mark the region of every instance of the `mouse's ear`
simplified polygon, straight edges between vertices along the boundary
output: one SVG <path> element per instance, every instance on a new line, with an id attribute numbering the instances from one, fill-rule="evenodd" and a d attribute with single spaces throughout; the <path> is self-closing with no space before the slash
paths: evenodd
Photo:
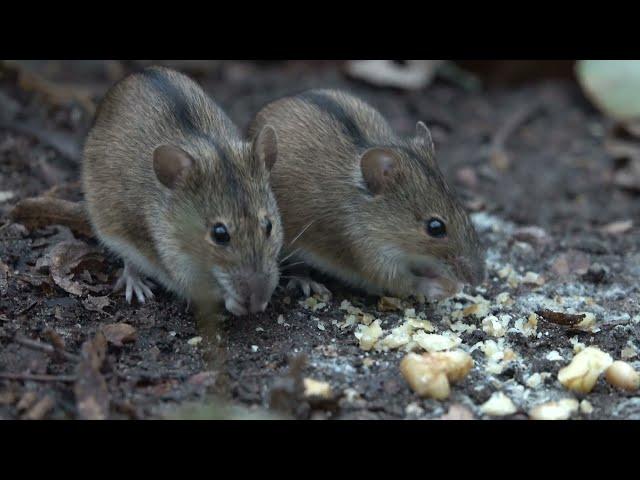
<path id="1" fill-rule="evenodd" d="M 416 135 L 414 141 L 420 146 L 428 149 L 432 153 L 436 152 L 435 151 L 434 145 L 430 131 L 424 122 L 420 121 L 416 125 Z"/>
<path id="2" fill-rule="evenodd" d="M 278 148 L 277 147 L 277 135 L 275 129 L 269 125 L 265 125 L 258 134 L 253 143 L 253 153 L 257 161 L 265 165 L 268 171 L 270 172 L 277 159 Z"/>
<path id="3" fill-rule="evenodd" d="M 170 145 L 161 145 L 154 150 L 153 157 L 153 166 L 155 174 L 159 181 L 168 188 L 173 189 L 177 183 L 188 171 L 194 164 L 193 158 L 185 151 L 177 147 Z"/>
<path id="4" fill-rule="evenodd" d="M 362 174 L 365 182 L 368 188 L 374 195 L 381 194 L 386 188 L 396 172 L 399 163 L 399 159 L 396 153 L 389 149 L 373 147 L 369 149 L 361 156 L 360 163 Z"/>

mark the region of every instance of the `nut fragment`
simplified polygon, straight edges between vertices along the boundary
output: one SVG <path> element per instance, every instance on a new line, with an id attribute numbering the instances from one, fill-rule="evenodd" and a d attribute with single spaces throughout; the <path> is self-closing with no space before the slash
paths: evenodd
<path id="1" fill-rule="evenodd" d="M 333 394 L 330 384 L 326 382 L 319 381 L 309 378 L 304 378 L 304 397 L 317 397 L 326 399 L 331 398 Z"/>
<path id="2" fill-rule="evenodd" d="M 356 338 L 359 340 L 359 344 L 360 348 L 366 351 L 371 350 L 375 345 L 378 340 L 382 335 L 383 331 L 380 325 L 380 320 L 376 320 L 368 326 L 366 325 L 358 325 L 358 329 L 355 333 Z"/>
<path id="3" fill-rule="evenodd" d="M 579 404 L 577 400 L 573 399 L 563 399 L 558 401 L 545 403 L 532 408 L 529 412 L 529 417 L 534 420 L 565 420 L 569 419 L 572 413 L 578 410 Z"/>
<path id="4" fill-rule="evenodd" d="M 614 361 L 607 369 L 605 373 L 606 381 L 612 385 L 618 388 L 629 391 L 634 391 L 640 388 L 640 375 L 629 363 L 621 361 Z"/>
<path id="5" fill-rule="evenodd" d="M 505 416 L 514 414 L 517 410 L 517 408 L 511 400 L 511 399 L 501 392 L 494 392 L 489 400 L 480 407 L 483 413 L 490 416 Z"/>
<path id="6" fill-rule="evenodd" d="M 569 365 L 561 369 L 558 374 L 558 380 L 567 388 L 574 391 L 582 393 L 587 393 L 592 390 L 600 374 L 606 370 L 613 362 L 611 356 L 596 347 L 587 347 L 576 355 Z"/>
<path id="7" fill-rule="evenodd" d="M 434 352 L 451 349 L 458 346 L 461 342 L 461 341 L 458 337 L 452 338 L 436 334 L 426 334 L 424 331 L 420 330 L 414 334 L 412 338 L 420 347 L 429 352 Z"/>
<path id="8" fill-rule="evenodd" d="M 442 400 L 448 397 L 450 393 L 450 382 L 458 382 L 466 376 L 473 365 L 473 360 L 467 353 L 460 351 L 442 352 L 427 353 L 420 355 L 413 353 L 407 354 L 401 362 L 400 367 L 401 373 L 412 389 L 421 396 Z"/>

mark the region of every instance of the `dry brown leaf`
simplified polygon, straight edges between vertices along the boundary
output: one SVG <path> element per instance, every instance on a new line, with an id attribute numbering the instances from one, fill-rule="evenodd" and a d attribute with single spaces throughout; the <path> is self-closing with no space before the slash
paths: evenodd
<path id="1" fill-rule="evenodd" d="M 96 297 L 89 295 L 83 302 L 83 306 L 90 311 L 95 311 L 100 313 L 104 313 L 110 315 L 109 313 L 104 311 L 104 308 L 111 306 L 111 299 L 107 296 L 100 296 Z"/>
<path id="2" fill-rule="evenodd" d="M 571 314 L 560 312 L 556 312 L 548 310 L 540 310 L 535 313 L 541 317 L 545 320 L 552 323 L 564 326 L 572 326 L 576 325 L 585 319 L 586 314 Z"/>
<path id="3" fill-rule="evenodd" d="M 68 227 L 75 232 L 88 237 L 93 237 L 93 232 L 85 210 L 82 204 L 78 202 L 72 202 L 48 196 L 29 198 L 19 201 L 10 213 L 10 217 L 12 221 L 23 224 L 30 229 L 39 228 L 50 225 L 63 225 Z"/>
<path id="4" fill-rule="evenodd" d="M 73 273 L 102 268 L 104 261 L 104 257 L 95 250 L 82 241 L 76 240 L 68 240 L 56 244 L 37 264 L 37 268 L 48 267 L 53 281 L 64 290 L 74 295 L 80 296 L 83 292 L 83 284 L 73 280 Z"/>
<path id="5" fill-rule="evenodd" d="M 118 347 L 122 347 L 124 343 L 130 343 L 135 341 L 137 337 L 137 332 L 135 328 L 128 324 L 124 323 L 115 323 L 102 326 L 101 329 L 107 341 L 112 344 Z"/>
<path id="6" fill-rule="evenodd" d="M 378 310 L 383 312 L 386 311 L 394 311 L 403 309 L 402 304 L 402 300 L 398 298 L 392 297 L 388 297 L 384 296 L 379 299 L 378 306 Z"/>
<path id="7" fill-rule="evenodd" d="M 100 370 L 106 356 L 107 340 L 102 332 L 97 332 L 94 338 L 83 342 L 81 353 L 81 360 L 78 365 L 77 370 L 77 379 L 74 386 L 74 391 L 76 398 L 76 404 L 79 418 L 95 420 L 108 418 L 109 409 L 109 395 L 106 382 Z"/>

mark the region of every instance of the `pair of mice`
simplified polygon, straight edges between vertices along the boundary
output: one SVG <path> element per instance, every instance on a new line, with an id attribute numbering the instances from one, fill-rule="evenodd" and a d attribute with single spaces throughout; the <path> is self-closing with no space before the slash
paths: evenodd
<path id="1" fill-rule="evenodd" d="M 273 102 L 262 109 L 250 123 L 247 140 L 228 117 L 196 83 L 181 73 L 156 66 L 127 76 L 109 90 L 100 105 L 84 147 L 82 181 L 89 217 L 99 240 L 124 260 L 124 272 L 115 287 L 124 289 L 127 301 L 143 302 L 154 295 L 144 278 L 152 278 L 170 291 L 204 309 L 223 302 L 227 310 L 237 316 L 264 311 L 279 281 L 280 254 L 297 257 L 314 267 L 372 293 L 421 294 L 436 300 L 457 292 L 464 283 L 476 284 L 484 278 L 484 255 L 469 217 L 446 183 L 436 164 L 429 130 L 418 122 L 415 138 L 399 138 L 375 109 L 346 93 L 328 90 L 314 90 Z"/>

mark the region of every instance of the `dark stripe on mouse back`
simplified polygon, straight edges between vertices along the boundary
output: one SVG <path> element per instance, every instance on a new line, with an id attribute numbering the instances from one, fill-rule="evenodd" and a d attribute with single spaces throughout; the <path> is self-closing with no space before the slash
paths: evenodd
<path id="1" fill-rule="evenodd" d="M 305 92 L 298 97 L 304 101 L 315 106 L 320 110 L 330 115 L 335 121 L 341 125 L 343 131 L 355 145 L 362 148 L 366 148 L 368 144 L 364 135 L 360 128 L 345 108 L 340 103 L 330 96 L 326 94 L 317 92 Z"/>
<path id="2" fill-rule="evenodd" d="M 171 114 L 175 119 L 178 127 L 184 128 L 187 132 L 196 134 L 199 131 L 197 119 L 193 114 L 189 100 L 183 91 L 173 83 L 168 75 L 162 71 L 151 68 L 139 72 L 140 75 L 144 76 L 168 103 Z"/>

